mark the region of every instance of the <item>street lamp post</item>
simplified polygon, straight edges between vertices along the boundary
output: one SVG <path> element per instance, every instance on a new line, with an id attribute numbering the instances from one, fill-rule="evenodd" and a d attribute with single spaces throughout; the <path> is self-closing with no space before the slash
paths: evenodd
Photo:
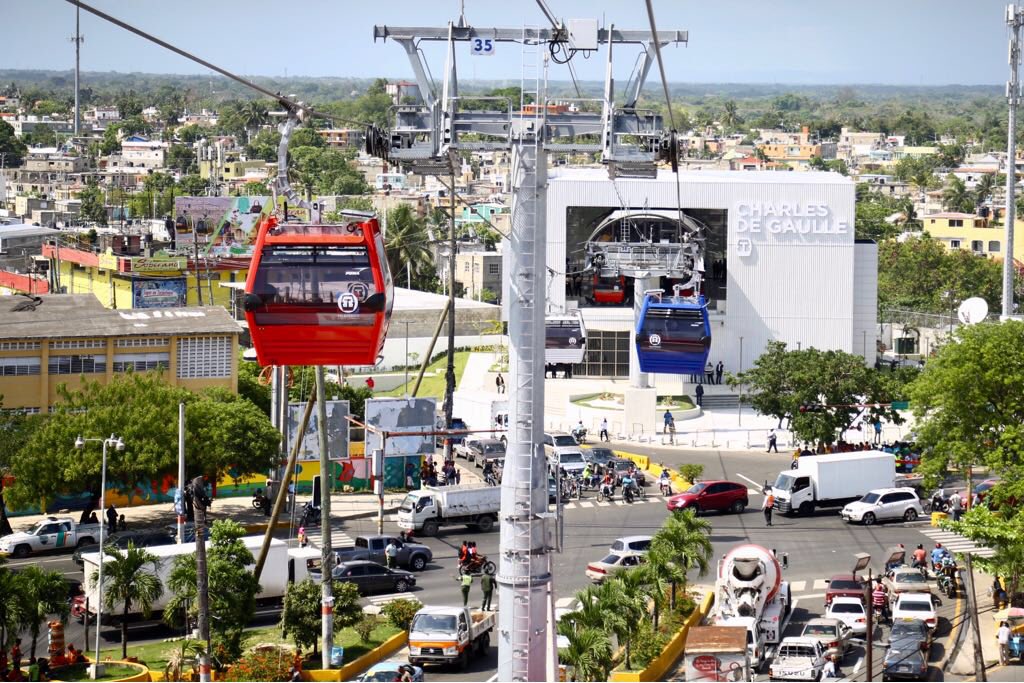
<path id="1" fill-rule="evenodd" d="M 101 521 L 99 535 L 99 552 L 96 615 L 95 651 L 94 663 L 90 671 L 91 678 L 95 680 L 102 676 L 102 668 L 100 664 L 100 639 L 101 613 L 103 605 L 103 575 L 104 561 L 105 523 Z M 108 446 L 114 446 L 117 451 L 124 451 L 125 445 L 122 439 L 112 434 L 109 438 L 85 438 L 78 436 L 75 441 L 75 448 L 82 449 L 87 442 L 102 442 L 101 487 L 100 505 L 101 513 L 106 509 L 105 500 L 107 460 Z"/>

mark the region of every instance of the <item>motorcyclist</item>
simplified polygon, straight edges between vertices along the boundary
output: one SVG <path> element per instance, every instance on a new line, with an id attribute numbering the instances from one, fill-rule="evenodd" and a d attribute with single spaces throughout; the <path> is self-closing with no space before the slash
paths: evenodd
<path id="1" fill-rule="evenodd" d="M 610 472 L 606 472 L 601 482 L 601 491 L 605 496 L 610 498 L 613 496 L 614 492 L 615 481 Z"/>
<path id="2" fill-rule="evenodd" d="M 496 485 L 496 481 L 494 475 L 494 470 L 493 461 L 487 460 L 484 464 L 482 472 L 485 482 L 490 485 Z"/>
<path id="3" fill-rule="evenodd" d="M 664 495 L 671 495 L 671 477 L 667 468 L 663 468 L 659 478 L 659 487 L 662 491 Z"/>
<path id="4" fill-rule="evenodd" d="M 627 491 L 632 494 L 636 494 L 637 490 L 636 484 L 631 471 L 628 471 L 622 478 L 621 483 L 624 496 Z"/>
<path id="5" fill-rule="evenodd" d="M 585 439 L 586 433 L 586 429 L 583 424 L 581 419 L 575 427 L 574 425 L 571 433 L 578 443 L 582 443 Z"/>
<path id="6" fill-rule="evenodd" d="M 880 577 L 876 582 L 871 596 L 873 608 L 883 621 L 889 621 L 889 599 L 888 592 Z"/>
<path id="7" fill-rule="evenodd" d="M 918 544 L 913 554 L 912 568 L 916 568 L 927 567 L 927 554 L 923 547 L 923 544 Z"/>
<path id="8" fill-rule="evenodd" d="M 933 569 L 937 571 L 941 564 L 944 557 L 948 555 L 948 551 L 944 548 L 940 542 L 937 542 L 934 548 L 931 552 L 931 558 Z"/>
<path id="9" fill-rule="evenodd" d="M 585 485 L 589 486 L 593 486 L 593 477 L 594 475 L 590 463 L 586 463 L 586 464 L 582 473 L 582 480 Z"/>

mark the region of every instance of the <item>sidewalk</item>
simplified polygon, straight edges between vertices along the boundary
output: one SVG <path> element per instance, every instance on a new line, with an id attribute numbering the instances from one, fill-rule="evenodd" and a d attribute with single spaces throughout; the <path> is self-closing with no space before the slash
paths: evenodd
<path id="1" fill-rule="evenodd" d="M 246 527 L 253 532 L 265 527 L 270 518 L 252 506 L 251 497 L 215 497 L 208 514 L 211 523 L 219 519 L 231 519 Z M 337 493 L 331 496 L 331 518 L 335 524 L 346 520 L 377 517 L 379 508 L 379 498 L 371 493 L 359 493 L 345 494 Z M 128 529 L 159 528 L 176 524 L 177 519 L 172 502 L 149 505 L 118 508 L 118 512 L 124 515 Z M 70 517 L 77 520 L 81 512 L 77 511 L 62 513 L 27 515 L 8 518 L 15 532 L 28 530 L 38 522 L 49 516 Z M 406 493 L 384 493 L 384 514 L 396 512 Z M 479 471 L 472 467 L 458 465 L 463 482 L 469 484 L 483 483 Z M 278 526 L 288 526 L 292 514 L 282 512 Z M 300 511 L 307 497 L 301 497 L 295 502 Z M 103 511 L 97 510 L 97 516 L 103 519 Z"/>
<path id="2" fill-rule="evenodd" d="M 978 619 L 984 666 L 988 669 L 999 664 L 999 648 L 996 636 L 999 624 L 993 617 L 995 611 L 987 587 L 993 584 L 993 576 L 976 569 L 974 573 L 976 580 L 976 593 L 978 612 Z M 948 671 L 953 674 L 966 676 L 975 674 L 974 653 L 974 642 L 969 620 L 961 625 L 964 630 L 959 650 L 953 663 L 948 666 Z M 961 617 L 967 620 L 966 602 Z"/>

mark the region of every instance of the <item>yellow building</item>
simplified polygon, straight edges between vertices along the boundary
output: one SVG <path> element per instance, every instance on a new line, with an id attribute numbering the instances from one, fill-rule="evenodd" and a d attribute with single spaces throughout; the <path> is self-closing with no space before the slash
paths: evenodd
<path id="1" fill-rule="evenodd" d="M 93 294 L 106 308 L 121 309 L 168 307 L 202 305 L 217 305 L 233 311 L 234 290 L 221 284 L 245 283 L 250 262 L 248 257 L 195 259 L 183 257 L 124 256 L 111 253 L 99 254 L 91 251 L 43 245 L 43 254 L 52 264 L 55 283 L 67 294 Z"/>
<path id="2" fill-rule="evenodd" d="M 206 160 L 199 162 L 200 177 L 205 180 L 210 179 L 211 169 L 216 167 L 219 172 L 220 179 L 224 181 L 239 180 L 243 179 L 252 172 L 264 172 L 268 176 L 273 165 L 261 160 L 262 159 L 243 161 L 239 160 L 225 161 L 220 164 Z"/>
<path id="3" fill-rule="evenodd" d="M 957 249 L 968 250 L 977 255 L 983 255 L 1001 261 L 1004 256 L 1003 244 L 1005 235 L 1004 226 L 1000 225 L 993 226 L 988 219 L 969 213 L 945 212 L 923 216 L 922 220 L 923 230 L 939 241 L 948 249 Z M 1016 228 L 1024 225 L 1020 220 L 1015 225 L 1014 256 L 1015 261 L 1024 261 L 1024 238 L 1016 238 Z"/>
<path id="4" fill-rule="evenodd" d="M 106 309 L 93 295 L 42 295 L 37 306 L 13 311 L 15 299 L 7 298 L 0 327 L 0 389 L 4 409 L 18 409 L 30 412 L 48 412 L 58 399 L 57 389 L 62 383 L 72 390 L 79 388 L 85 379 L 109 383 L 116 373 L 161 370 L 168 384 L 196 390 L 214 386 L 237 391 L 239 325 L 220 307 L 184 308 L 119 311 Z"/>

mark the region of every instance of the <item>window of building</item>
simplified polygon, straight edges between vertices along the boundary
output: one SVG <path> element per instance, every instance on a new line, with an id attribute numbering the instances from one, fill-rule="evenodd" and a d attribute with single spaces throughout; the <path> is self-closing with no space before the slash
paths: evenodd
<path id="1" fill-rule="evenodd" d="M 48 375 L 95 373 L 104 373 L 106 369 L 106 354 L 95 354 L 93 355 L 62 355 L 50 356 L 49 360 Z"/>
<path id="2" fill-rule="evenodd" d="M 469 261 L 464 262 L 464 272 L 470 272 L 471 265 Z"/>
<path id="3" fill-rule="evenodd" d="M 1000 252 L 1001 244 L 999 240 L 988 241 L 988 252 L 992 253 L 996 253 Z"/>
<path id="4" fill-rule="evenodd" d="M 963 227 L 963 220 L 961 219 L 950 219 L 949 222 L 949 226 L 952 227 Z"/>
<path id="5" fill-rule="evenodd" d="M 959 249 L 961 245 L 961 240 L 951 240 L 950 243 L 950 247 L 953 248 Z"/>
<path id="6" fill-rule="evenodd" d="M 129 371 L 142 372 L 169 368 L 169 352 L 158 353 L 149 353 L 115 354 L 113 361 L 113 372 L 125 372 Z"/>
<path id="7" fill-rule="evenodd" d="M 29 342 L 22 341 L 18 342 L 0 342 L 0 351 L 25 350 L 37 350 L 41 348 L 40 342 Z"/>
<path id="8" fill-rule="evenodd" d="M 177 378 L 187 378 L 231 377 L 232 350 L 232 338 L 228 336 L 204 336 L 202 337 L 184 337 L 179 339 L 177 347 Z"/>
<path id="9" fill-rule="evenodd" d="M 629 356 L 630 332 L 590 330 L 587 336 L 587 347 L 583 363 L 574 365 L 573 375 L 599 377 L 629 377 Z"/>
<path id="10" fill-rule="evenodd" d="M 7 357 L 5 358 L 0 358 L 0 376 L 16 376 L 39 375 L 41 363 L 39 357 Z"/>
<path id="11" fill-rule="evenodd" d="M 488 273 L 491 275 L 500 275 L 500 263 L 491 263 L 488 267 Z"/>
<path id="12" fill-rule="evenodd" d="M 68 340 L 50 341 L 50 350 L 66 350 L 88 348 L 102 348 L 106 346 L 106 342 L 102 340 L 86 339 L 72 339 Z"/>
<path id="13" fill-rule="evenodd" d="M 983 241 L 979 240 L 971 240 L 971 248 L 972 252 L 979 253 L 983 253 Z"/>
<path id="14" fill-rule="evenodd" d="M 157 337 L 155 338 L 129 338 L 116 340 L 115 345 L 118 348 L 160 347 L 169 345 L 169 338 Z"/>

